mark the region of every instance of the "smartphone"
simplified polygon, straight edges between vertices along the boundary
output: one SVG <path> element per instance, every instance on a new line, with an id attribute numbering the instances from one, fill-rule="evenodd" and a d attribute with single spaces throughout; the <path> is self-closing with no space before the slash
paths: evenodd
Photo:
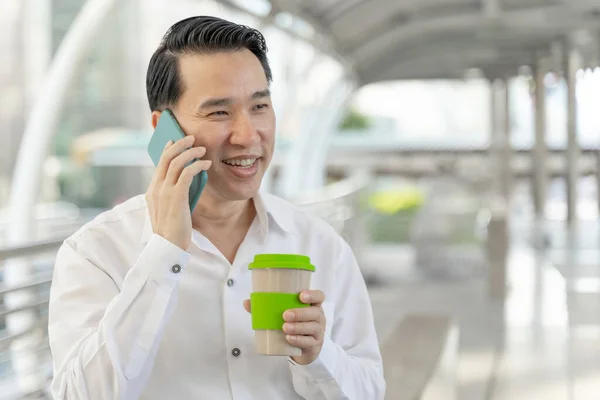
<path id="1" fill-rule="evenodd" d="M 148 145 L 148 153 L 156 167 L 168 141 L 176 142 L 186 136 L 170 110 L 163 111 Z M 202 171 L 193 178 L 189 190 L 189 202 L 190 212 L 194 212 L 193 211 L 207 182 L 208 178 L 207 171 Z M 186 165 L 186 167 L 197 160 L 196 159 Z"/>

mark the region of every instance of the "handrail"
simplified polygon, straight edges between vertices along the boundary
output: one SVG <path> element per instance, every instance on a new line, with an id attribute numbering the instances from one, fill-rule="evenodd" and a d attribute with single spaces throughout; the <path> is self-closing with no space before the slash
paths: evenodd
<path id="1" fill-rule="evenodd" d="M 35 331 L 40 328 L 46 327 L 48 323 L 48 319 L 49 318 L 45 317 L 40 320 L 33 326 L 20 332 L 16 334 L 0 338 L 0 352 L 7 351 L 10 345 L 13 341 L 17 340 L 23 336 Z"/>
<path id="2" fill-rule="evenodd" d="M 309 205 L 326 203 L 339 200 L 356 193 L 367 186 L 369 182 L 369 176 L 368 172 L 361 170 L 357 171 L 348 178 L 328 185 L 301 195 L 295 196 L 293 200 L 295 204 L 302 205 Z"/>
<path id="3" fill-rule="evenodd" d="M 39 279 L 35 281 L 16 286 L 7 287 L 3 285 L 0 285 L 0 297 L 4 296 L 5 294 L 10 293 L 16 292 L 21 290 L 30 289 L 36 288 L 52 282 L 52 277 L 47 278 Z"/>
<path id="4" fill-rule="evenodd" d="M 358 171 L 348 178 L 331 184 L 327 186 L 305 194 L 298 196 L 293 199 L 294 203 L 301 206 L 308 206 L 328 203 L 344 199 L 354 194 L 367 186 L 369 181 L 369 175 L 364 171 Z M 61 235 L 61 236 L 31 243 L 25 243 L 17 245 L 4 247 L 0 247 L 0 261 L 14 258 L 30 256 L 58 249 L 68 237 L 68 235 Z M 19 290 L 31 287 L 25 285 L 22 287 L 11 288 L 7 289 L 0 286 L 0 295 L 13 290 Z M 36 286 L 39 284 L 30 284 Z M 47 283 L 45 281 L 40 283 Z"/>
<path id="5" fill-rule="evenodd" d="M 56 250 L 59 248 L 67 237 L 61 236 L 61 237 L 44 240 L 31 243 L 25 243 L 17 245 L 0 248 L 0 261 L 15 258 L 35 255 L 49 251 Z"/>
<path id="6" fill-rule="evenodd" d="M 49 304 L 49 299 L 45 299 L 43 300 L 39 300 L 34 302 L 28 303 L 22 306 L 12 308 L 0 307 L 0 318 L 4 317 L 11 314 L 32 309 L 36 309 L 40 307 L 45 306 Z"/>

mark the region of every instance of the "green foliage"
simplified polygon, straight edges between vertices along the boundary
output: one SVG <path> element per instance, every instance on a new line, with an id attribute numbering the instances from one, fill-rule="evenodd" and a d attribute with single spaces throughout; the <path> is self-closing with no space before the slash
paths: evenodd
<path id="1" fill-rule="evenodd" d="M 368 201 L 368 206 L 372 213 L 369 223 L 369 228 L 371 239 L 374 243 L 406 243 L 410 242 L 411 227 L 414 219 L 423 204 L 425 199 L 425 195 L 419 188 L 413 187 L 405 187 L 401 188 L 389 188 L 376 191 L 369 196 Z"/>
<path id="2" fill-rule="evenodd" d="M 369 118 L 365 115 L 354 109 L 350 109 L 340 124 L 339 129 L 343 131 L 346 130 L 366 130 L 371 126 L 371 122 Z"/>
<path id="3" fill-rule="evenodd" d="M 370 197 L 369 202 L 371 207 L 381 214 L 392 215 L 404 210 L 408 210 L 417 209 L 421 207 L 424 201 L 424 194 L 418 188 L 408 187 L 409 188 L 397 189 L 393 189 L 381 190 L 375 193 Z"/>

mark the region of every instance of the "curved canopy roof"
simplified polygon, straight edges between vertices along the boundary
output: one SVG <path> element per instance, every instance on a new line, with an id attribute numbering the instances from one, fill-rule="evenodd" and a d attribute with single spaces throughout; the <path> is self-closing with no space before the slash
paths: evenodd
<path id="1" fill-rule="evenodd" d="M 278 10 L 293 13 L 304 18 L 330 39 L 337 53 L 350 61 L 363 84 L 384 80 L 407 79 L 464 78 L 466 71 L 477 68 L 490 77 L 514 76 L 522 65 L 533 65 L 540 54 L 552 55 L 556 64 L 561 58 L 558 43 L 574 42 L 581 51 L 585 66 L 597 65 L 600 34 L 600 0 L 302 0 L 271 0 L 271 5 Z"/>

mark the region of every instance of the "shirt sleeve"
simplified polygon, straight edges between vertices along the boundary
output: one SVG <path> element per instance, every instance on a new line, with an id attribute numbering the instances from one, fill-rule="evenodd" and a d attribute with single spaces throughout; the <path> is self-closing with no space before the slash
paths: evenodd
<path id="1" fill-rule="evenodd" d="M 319 399 L 332 400 L 344 399 L 355 400 L 379 400 L 384 398 L 386 385 L 383 375 L 382 361 L 375 329 L 371 304 L 365 283 L 352 251 L 346 242 L 340 238 L 341 244 L 337 259 L 335 288 L 333 289 L 334 317 L 330 335 L 326 334 L 323 347 L 319 356 L 313 363 L 305 366 L 299 365 L 289 358 L 295 391 L 305 399 L 315 400 Z"/>
<path id="2" fill-rule="evenodd" d="M 155 358 L 164 330 L 165 325 L 174 310 L 177 298 L 177 285 L 190 255 L 155 233 L 149 241 L 124 279 L 120 289 L 108 273 L 99 265 L 95 265 L 85 248 L 73 238 L 67 239 L 57 254 L 49 306 L 49 341 L 52 354 L 54 374 L 51 389 L 54 398 L 63 400 L 78 399 L 138 399 L 152 370 Z"/>

